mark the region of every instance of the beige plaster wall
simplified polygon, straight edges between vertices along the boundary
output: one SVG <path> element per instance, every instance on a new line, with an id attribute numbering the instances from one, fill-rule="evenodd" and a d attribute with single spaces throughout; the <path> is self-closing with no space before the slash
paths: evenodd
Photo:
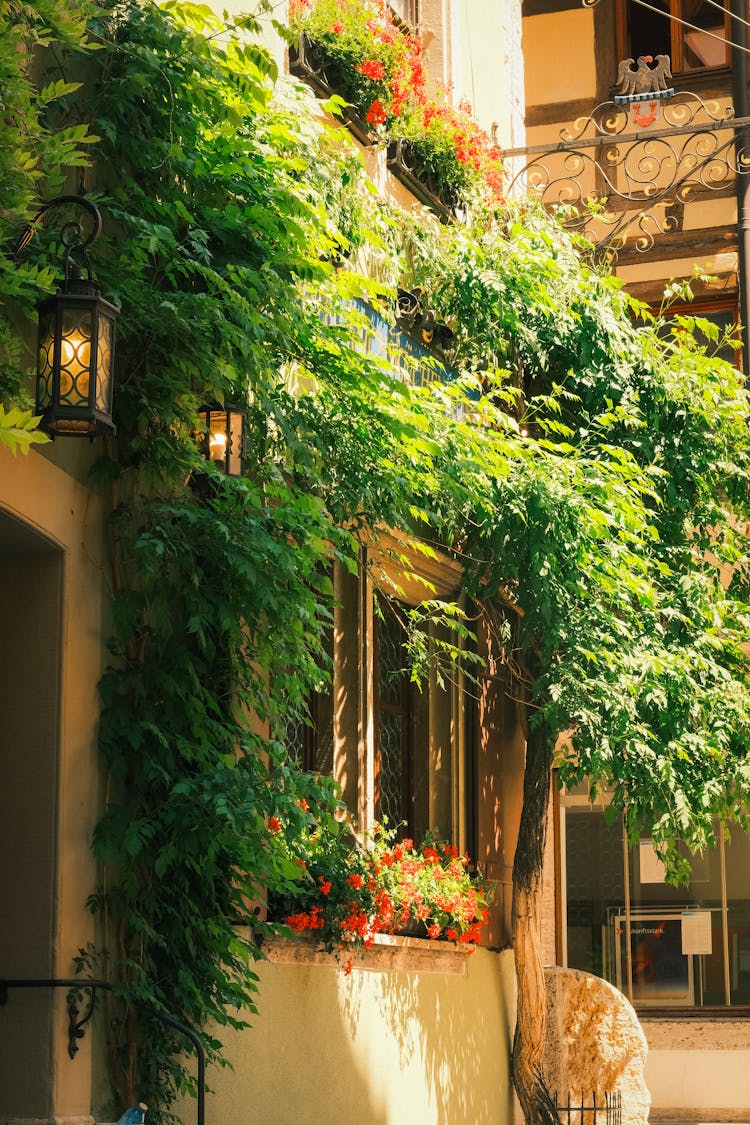
<path id="1" fill-rule="evenodd" d="M 652 1095 L 652 1119 L 679 1117 L 684 1120 L 750 1121 L 750 1036 L 746 1019 L 699 1019 L 681 1020 L 662 1018 L 646 1018 L 642 1021 L 649 1047 L 645 1076 Z"/>
<path id="2" fill-rule="evenodd" d="M 526 102 L 529 107 L 590 97 L 594 102 L 596 90 L 596 73 L 593 47 L 594 37 L 594 10 L 579 8 L 526 18 L 523 22 L 523 53 L 525 61 Z"/>
<path id="3" fill-rule="evenodd" d="M 489 133 L 495 128 L 497 140 L 501 146 L 511 147 L 523 145 L 524 87 L 524 65 L 521 41 L 521 8 L 518 0 L 454 0 L 452 7 L 452 79 L 455 99 L 465 98 L 471 104 L 477 121 Z"/>
<path id="4" fill-rule="evenodd" d="M 509 1065 L 513 972 L 512 955 L 480 949 L 468 958 L 458 958 L 467 971 L 426 971 L 424 959 L 418 968 L 386 968 L 370 971 L 356 966 L 348 977 L 336 963 L 264 963 L 259 966 L 259 1012 L 250 1030 L 224 1037 L 235 1071 L 212 1072 L 208 1080 L 214 1091 L 207 1101 L 207 1119 L 214 1125 L 354 1125 L 464 1125 L 508 1125 L 512 1122 Z M 195 1123 L 194 1105 L 179 1107 L 188 1125 Z"/>

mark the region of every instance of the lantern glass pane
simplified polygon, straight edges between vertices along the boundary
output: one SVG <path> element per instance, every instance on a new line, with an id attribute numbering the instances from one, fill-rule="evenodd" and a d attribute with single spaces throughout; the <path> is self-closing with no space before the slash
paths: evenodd
<path id="1" fill-rule="evenodd" d="M 226 454 L 229 437 L 228 432 L 228 421 L 226 413 L 222 411 L 208 411 L 207 418 L 209 460 L 217 466 L 224 470 L 226 469 Z"/>
<path id="2" fill-rule="evenodd" d="M 63 310 L 60 356 L 59 405 L 74 407 L 86 406 L 89 401 L 91 348 L 91 328 L 92 318 L 90 309 L 82 310 L 68 308 Z"/>
<path id="3" fill-rule="evenodd" d="M 227 453 L 227 471 L 230 475 L 239 476 L 242 472 L 242 443 L 243 415 L 238 412 L 230 412 L 227 416 L 229 424 L 229 439 Z"/>
<path id="4" fill-rule="evenodd" d="M 38 340 L 37 399 L 36 408 L 38 412 L 44 411 L 52 402 L 53 389 L 54 335 L 55 316 L 53 310 L 49 310 L 40 316 Z"/>
<path id="5" fill-rule="evenodd" d="M 96 398 L 96 408 L 103 413 L 109 414 L 111 410 L 112 386 L 111 379 L 113 332 L 114 328 L 113 319 L 105 314 L 100 313 L 98 327 L 97 375 Z"/>

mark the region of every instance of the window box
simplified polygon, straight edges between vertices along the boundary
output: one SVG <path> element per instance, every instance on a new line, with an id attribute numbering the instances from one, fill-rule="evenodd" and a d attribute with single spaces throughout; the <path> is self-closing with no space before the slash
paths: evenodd
<path id="1" fill-rule="evenodd" d="M 289 65 L 290 73 L 306 82 L 320 97 L 329 98 L 335 93 L 345 98 L 351 96 L 345 71 L 328 53 L 323 46 L 309 39 L 307 35 L 299 34 L 297 45 L 289 46 Z M 356 106 L 343 106 L 342 115 L 345 124 L 354 137 L 364 145 L 369 146 L 375 142 L 375 135 L 368 125 L 357 112 Z"/>
<path id="2" fill-rule="evenodd" d="M 426 169 L 417 154 L 411 141 L 401 138 L 388 143 L 387 152 L 387 165 L 392 174 L 418 199 L 435 213 L 442 221 L 447 223 L 453 218 L 454 210 L 458 200 L 454 192 L 440 187 L 435 177 Z"/>
<path id="3" fill-rule="evenodd" d="M 468 956 L 472 948 L 451 942 L 404 936 L 382 934 L 376 936 L 372 945 L 365 949 L 354 947 L 350 953 L 344 946 L 338 957 L 321 949 L 314 938 L 302 936 L 291 938 L 279 937 L 263 938 L 262 951 L 269 962 L 281 964 L 312 964 L 344 969 L 345 960 L 351 954 L 354 969 L 369 971 L 406 971 L 467 976 Z"/>

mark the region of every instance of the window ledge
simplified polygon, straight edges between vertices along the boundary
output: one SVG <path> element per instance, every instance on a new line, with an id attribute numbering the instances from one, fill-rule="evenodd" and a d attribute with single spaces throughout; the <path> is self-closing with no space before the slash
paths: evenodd
<path id="1" fill-rule="evenodd" d="M 263 939 L 262 951 L 270 962 L 281 964 L 315 964 L 343 969 L 345 963 L 351 955 L 353 969 L 378 972 L 401 971 L 467 976 L 467 958 L 472 948 L 451 942 L 391 935 L 377 935 L 372 946 L 365 949 L 343 947 L 338 957 L 319 948 L 314 939 L 302 937 L 296 938 L 275 937 Z"/>

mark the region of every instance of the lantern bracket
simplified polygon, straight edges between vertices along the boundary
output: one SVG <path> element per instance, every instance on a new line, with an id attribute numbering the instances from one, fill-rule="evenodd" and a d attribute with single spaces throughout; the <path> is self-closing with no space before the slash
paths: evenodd
<path id="1" fill-rule="evenodd" d="M 93 281 L 92 269 L 88 256 L 88 248 L 98 239 L 102 229 L 102 219 L 100 211 L 91 201 L 80 195 L 70 194 L 56 197 L 40 209 L 20 236 L 13 253 L 16 259 L 30 244 L 39 225 L 47 213 L 54 208 L 64 205 L 75 205 L 88 211 L 91 221 L 91 230 L 86 233 L 82 222 L 76 219 L 70 220 L 63 225 L 61 231 L 61 239 L 65 252 L 64 260 L 65 282 L 81 279 L 81 269 L 73 254 L 80 254 L 87 271 L 87 281 Z"/>

